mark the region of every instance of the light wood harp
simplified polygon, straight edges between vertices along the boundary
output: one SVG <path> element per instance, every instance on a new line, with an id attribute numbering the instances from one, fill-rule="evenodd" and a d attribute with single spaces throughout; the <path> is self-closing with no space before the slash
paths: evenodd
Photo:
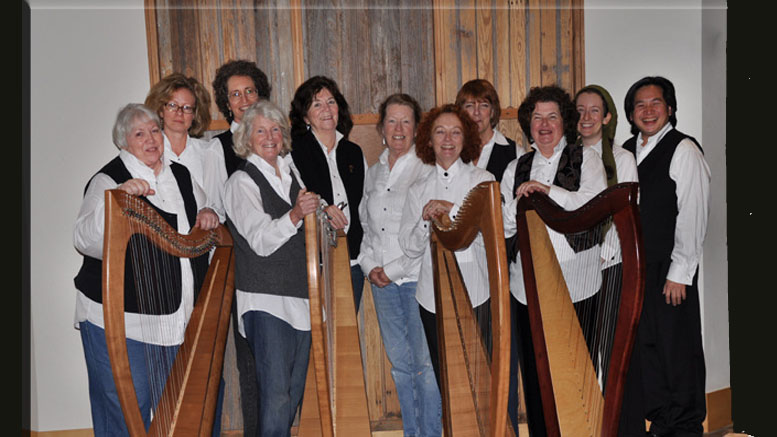
<path id="1" fill-rule="evenodd" d="M 642 254 L 641 229 L 637 204 L 638 183 L 620 183 L 609 188 L 575 211 L 565 211 L 543 194 L 535 193 L 519 201 L 517 209 L 517 234 L 524 279 L 528 309 L 546 427 L 548 436 L 616 436 L 627 370 L 641 309 L 644 284 L 644 258 Z M 587 322 L 577 316 L 546 226 L 568 239 L 575 235 L 590 239 L 589 231 L 598 229 L 594 242 L 601 245 L 613 223 L 617 233 L 617 241 L 622 258 L 622 280 L 604 280 L 600 291 L 595 341 L 586 342 L 581 326 Z M 602 275 L 601 267 L 596 265 L 593 275 Z"/>
<path id="2" fill-rule="evenodd" d="M 441 390 L 444 434 L 450 436 L 503 436 L 513 434 L 508 424 L 507 412 L 510 342 L 509 277 L 505 247 L 499 184 L 495 182 L 482 182 L 469 192 L 453 223 L 444 216 L 442 222 L 433 221 L 433 233 L 430 242 L 434 274 L 436 315 L 439 349 Z M 479 323 L 489 323 L 476 318 L 453 252 L 468 247 L 480 232 L 484 241 L 490 289 L 490 333 L 484 339 Z M 487 352 L 490 343 L 493 352 Z"/>
<path id="3" fill-rule="evenodd" d="M 212 231 L 193 230 L 189 235 L 180 234 L 165 222 L 157 212 L 141 199 L 119 190 L 108 190 L 105 194 L 105 228 L 103 268 L 103 305 L 106 341 L 117 392 L 130 435 L 135 436 L 210 436 L 214 422 L 231 306 L 234 292 L 232 237 L 223 225 Z M 160 376 L 166 381 L 148 431 L 142 420 L 128 359 L 125 325 L 125 262 L 127 258 L 130 239 L 139 234 L 146 238 L 151 244 L 174 257 L 191 258 L 206 254 L 215 246 L 209 266 L 185 331 L 184 342 L 178 348 L 169 374 Z M 140 267 L 154 268 L 151 261 Z M 135 264 L 144 264 L 143 259 L 136 259 Z"/>
<path id="4" fill-rule="evenodd" d="M 350 271 L 350 259 L 345 232 L 335 231 L 329 225 L 324 212 L 320 210 L 305 216 L 305 228 L 309 298 L 311 317 L 311 358 L 299 423 L 298 437 L 321 436 L 370 436 L 371 432 L 360 342 Z"/>

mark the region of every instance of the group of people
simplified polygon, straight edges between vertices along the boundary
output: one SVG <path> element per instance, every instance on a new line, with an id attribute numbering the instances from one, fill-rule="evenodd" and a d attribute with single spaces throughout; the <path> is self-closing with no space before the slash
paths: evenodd
<path id="1" fill-rule="evenodd" d="M 303 216 L 323 207 L 333 227 L 346 231 L 355 304 L 358 311 L 366 276 L 374 300 L 382 339 L 390 362 L 406 436 L 441 436 L 442 416 L 432 265 L 429 241 L 431 219 L 446 215 L 454 219 L 469 190 L 483 181 L 500 181 L 505 238 L 514 236 L 516 206 L 521 197 L 540 190 L 567 210 L 576 209 L 615 182 L 638 181 L 647 265 L 647 288 L 621 423 L 621 435 L 645 435 L 646 417 L 655 436 L 701 435 L 704 416 L 704 370 L 696 276 L 707 219 L 709 171 L 697 141 L 675 130 L 677 105 L 673 84 L 663 77 L 646 77 L 635 83 L 626 96 L 624 109 L 634 136 L 621 147 L 614 140 L 617 111 L 609 92 L 596 84 L 581 89 L 574 97 L 558 86 L 533 87 L 518 109 L 519 124 L 530 144 L 527 150 L 497 131 L 501 102 L 492 84 L 479 78 L 463 84 L 454 102 L 423 112 L 414 97 L 397 92 L 380 103 L 376 128 L 385 148 L 374 165 L 368 166 L 360 146 L 348 140 L 353 124 L 348 104 L 334 79 L 314 76 L 298 86 L 287 114 L 269 100 L 271 88 L 264 73 L 251 61 L 237 60 L 221 65 L 212 84 L 216 104 L 231 126 L 208 142 L 200 138 L 209 124 L 210 95 L 195 79 L 174 73 L 154 84 L 143 104 L 129 104 L 120 110 L 112 134 L 120 154 L 89 179 L 74 230 L 74 243 L 85 260 L 77 276 L 76 327 L 80 330 L 87 367 L 95 435 L 127 434 L 105 347 L 101 286 L 104 190 L 117 188 L 138 196 L 163 213 L 180 233 L 226 225 L 233 236 L 235 248 L 235 340 L 245 435 L 288 436 L 303 396 L 311 343 Z M 160 381 L 145 377 L 145 348 L 175 348 L 181 344 L 198 283 L 195 263 L 180 260 L 181 296 L 165 314 L 149 314 L 129 294 L 126 309 L 128 351 L 144 422 L 150 423 Z M 517 435 L 517 374 L 520 366 L 531 436 L 545 433 L 519 253 L 509 259 L 512 322 L 510 416 Z M 601 282 L 618 273 L 619 255 L 596 246 L 576 248 L 550 234 L 564 274 L 577 311 L 595 311 Z M 477 237 L 469 248 L 454 253 L 477 317 L 488 319 L 489 286 L 482 237 Z M 571 277 L 586 269 L 603 272 L 592 281 L 573 281 Z M 148 338 L 145 323 L 159 325 L 167 335 Z"/>

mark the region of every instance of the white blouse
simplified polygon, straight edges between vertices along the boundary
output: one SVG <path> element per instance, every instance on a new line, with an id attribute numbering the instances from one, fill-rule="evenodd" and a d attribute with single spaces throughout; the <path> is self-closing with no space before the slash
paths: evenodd
<path id="1" fill-rule="evenodd" d="M 435 313 L 433 272 L 430 243 L 430 222 L 422 219 L 422 208 L 431 200 L 446 200 L 455 204 L 449 214 L 454 221 L 459 209 L 470 190 L 481 182 L 494 181 L 494 175 L 471 164 L 466 164 L 459 159 L 447 170 L 437 165 L 423 177 L 419 178 L 410 188 L 406 200 L 400 225 L 399 244 L 404 254 L 411 258 L 420 258 L 421 262 L 416 293 L 416 298 L 420 305 L 427 311 Z M 489 298 L 488 270 L 486 260 L 485 249 L 482 237 L 479 233 L 469 248 L 454 252 L 473 307 L 479 306 Z"/>
<path id="2" fill-rule="evenodd" d="M 186 325 L 193 309 L 194 283 L 190 260 L 186 258 L 180 258 L 182 287 L 182 302 L 177 311 L 168 315 L 147 315 L 132 313 L 125 313 L 126 338 L 152 344 L 166 346 L 182 344 Z M 85 194 L 76 222 L 73 235 L 75 248 L 82 254 L 99 259 L 103 258 L 104 216 L 105 212 L 104 196 L 105 190 L 118 188 L 118 184 L 106 174 L 98 173 L 90 182 Z M 153 205 L 166 212 L 176 214 L 178 232 L 182 234 L 190 233 L 191 226 L 188 220 L 179 187 L 167 161 L 163 160 L 163 167 L 157 176 L 152 169 L 125 150 L 121 150 L 119 156 L 132 177 L 146 180 L 156 193 L 146 197 Z M 91 300 L 79 291 L 76 300 L 75 323 L 77 328 L 79 322 L 88 321 L 104 329 L 103 309 L 102 305 Z M 206 196 L 197 184 L 192 184 L 198 211 L 205 206 Z"/>
<path id="3" fill-rule="evenodd" d="M 590 147 L 583 150 L 580 185 L 578 191 L 572 191 L 553 185 L 562 151 L 566 146 L 566 141 L 563 137 L 550 158 L 545 158 L 533 144 L 536 151 L 533 157 L 530 179 L 550 186 L 549 197 L 566 210 L 570 211 L 579 208 L 607 187 L 605 171 L 601 160 Z M 600 265 L 600 254 L 601 246 L 597 245 L 576 254 L 563 235 L 546 227 L 565 279 L 573 302 L 577 302 L 592 296 L 599 290 L 601 284 Z M 509 164 L 505 171 L 501 185 L 501 192 L 503 200 L 503 222 L 506 239 L 516 234 L 516 214 L 519 198 L 515 198 L 514 181 L 518 158 Z M 520 251 L 514 262 L 510 264 L 510 285 L 511 293 L 521 304 L 527 304 L 520 255 Z"/>

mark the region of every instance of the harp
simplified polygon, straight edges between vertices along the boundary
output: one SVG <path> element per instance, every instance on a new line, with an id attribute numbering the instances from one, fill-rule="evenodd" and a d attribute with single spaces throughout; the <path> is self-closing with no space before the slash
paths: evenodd
<path id="1" fill-rule="evenodd" d="M 130 436 L 211 436 L 214 421 L 232 300 L 234 294 L 232 237 L 223 225 L 212 231 L 193 230 L 189 235 L 179 234 L 144 201 L 120 190 L 108 190 L 105 194 L 105 227 L 103 273 L 103 304 L 106 342 L 119 399 Z M 141 416 L 128 358 L 125 325 L 125 260 L 135 256 L 128 248 L 130 241 L 139 234 L 160 250 L 175 257 L 192 258 L 206 254 L 215 246 L 210 264 L 197 298 L 184 334 L 184 342 L 179 346 L 162 391 L 147 432 Z M 140 294 L 140 285 L 136 284 Z"/>
<path id="2" fill-rule="evenodd" d="M 350 260 L 345 233 L 332 230 L 322 210 L 305 216 L 305 228 L 309 297 L 311 316 L 311 361 L 309 365 L 304 398 L 299 421 L 298 437 L 317 436 L 367 436 L 371 434 L 360 342 L 350 274 Z"/>
<path id="3" fill-rule="evenodd" d="M 433 234 L 430 242 L 434 274 L 437 329 L 439 342 L 441 391 L 444 435 L 501 436 L 512 434 L 507 415 L 510 343 L 509 276 L 503 231 L 500 191 L 498 182 L 482 182 L 469 192 L 453 223 L 433 222 Z M 488 322 L 476 318 L 453 252 L 469 246 L 480 232 L 483 238 L 487 260 L 490 294 L 490 338 L 483 338 L 480 323 Z"/>
<path id="4" fill-rule="evenodd" d="M 637 203 L 638 183 L 621 183 L 607 189 L 575 211 L 565 211 L 543 194 L 536 193 L 519 201 L 517 209 L 517 232 L 533 343 L 535 352 L 543 411 L 548 436 L 616 436 L 628 365 L 641 309 L 644 284 L 644 258 L 642 254 L 641 231 Z M 610 236 L 613 225 L 617 232 L 616 242 L 622 257 L 622 279 L 602 282 L 596 321 L 584 320 L 584 313 L 579 320 L 547 228 L 561 234 L 569 241 L 576 236 L 589 239 L 591 230 L 598 230 L 594 238 L 598 244 Z M 596 339 L 587 343 L 581 327 L 594 322 Z M 597 266 L 593 275 L 601 275 L 601 268 Z M 609 329 L 602 319 L 613 324 Z M 613 311 L 606 310 L 608 304 Z"/>

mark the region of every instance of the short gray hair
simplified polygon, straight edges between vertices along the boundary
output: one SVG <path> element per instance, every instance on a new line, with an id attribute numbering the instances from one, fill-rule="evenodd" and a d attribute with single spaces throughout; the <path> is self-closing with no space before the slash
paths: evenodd
<path id="1" fill-rule="evenodd" d="M 138 120 L 146 121 L 150 120 L 155 122 L 160 129 L 162 128 L 159 116 L 152 110 L 142 104 L 136 103 L 130 103 L 120 109 L 113 127 L 112 134 L 113 143 L 120 149 L 126 149 L 128 145 L 127 142 L 127 135 Z"/>
<path id="2" fill-rule="evenodd" d="M 280 154 L 282 156 L 286 155 L 291 149 L 291 142 L 289 122 L 284 114 L 275 104 L 268 100 L 260 100 L 247 109 L 243 116 L 240 124 L 234 134 L 233 148 L 236 154 L 240 157 L 246 159 L 253 153 L 253 149 L 250 144 L 251 138 L 252 125 L 254 121 L 258 116 L 262 116 L 278 124 L 281 129 L 283 142 Z"/>

